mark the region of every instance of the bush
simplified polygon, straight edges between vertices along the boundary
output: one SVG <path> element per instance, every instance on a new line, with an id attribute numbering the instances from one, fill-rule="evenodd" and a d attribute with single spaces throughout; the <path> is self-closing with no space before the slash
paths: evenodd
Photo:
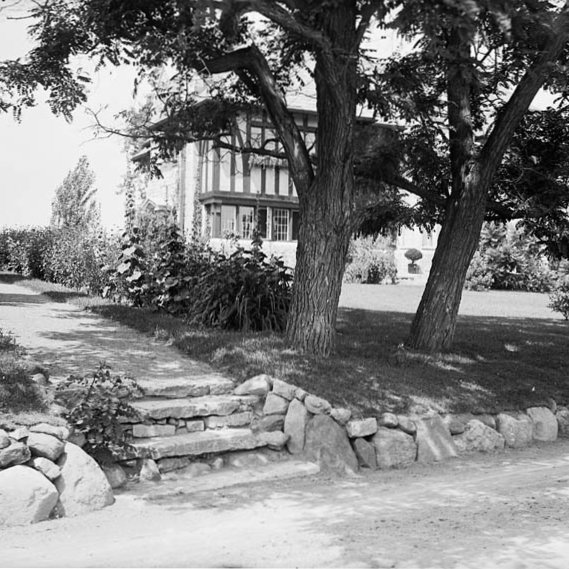
<path id="1" fill-rule="evenodd" d="M 465 284 L 465 289 L 476 291 L 486 291 L 492 288 L 493 282 L 493 275 L 485 257 L 484 257 L 477 251 L 474 256 L 468 269 Z"/>
<path id="2" fill-rule="evenodd" d="M 91 377 L 70 376 L 57 386 L 57 398 L 68 406 L 68 410 L 63 416 L 76 431 L 84 434 L 86 439 L 83 449 L 100 463 L 108 463 L 125 456 L 131 447 L 120 418 L 139 419 L 138 412 L 126 400 L 143 392 L 133 379 L 116 375 L 112 376 L 107 365 L 101 364 Z"/>
<path id="3" fill-rule="evenodd" d="M 420 260 L 423 256 L 422 252 L 417 249 L 413 248 L 409 248 L 405 253 L 404 256 L 414 265 L 416 261 Z"/>
<path id="4" fill-rule="evenodd" d="M 549 306 L 553 311 L 558 312 L 563 316 L 565 320 L 569 320 L 569 275 L 566 274 L 559 277 L 549 297 L 550 301 Z"/>
<path id="5" fill-rule="evenodd" d="M 374 238 L 359 238 L 351 241 L 344 278 L 345 282 L 352 283 L 379 284 L 388 280 L 392 283 L 396 283 L 397 273 L 393 250 L 391 242 L 384 238 L 372 239 Z"/>
<path id="6" fill-rule="evenodd" d="M 0 234 L 1 269 L 13 271 L 24 276 L 41 279 L 45 279 L 46 274 L 45 269 L 46 259 L 50 254 L 54 238 L 53 231 L 49 228 L 26 228 L 22 229 L 4 229 Z"/>

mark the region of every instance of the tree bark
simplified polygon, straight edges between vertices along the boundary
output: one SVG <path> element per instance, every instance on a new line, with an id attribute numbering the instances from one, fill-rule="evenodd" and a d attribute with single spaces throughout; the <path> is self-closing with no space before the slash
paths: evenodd
<path id="1" fill-rule="evenodd" d="M 316 175 L 308 191 L 299 192 L 300 212 L 300 224 L 295 277 L 292 300 L 286 333 L 289 344 L 299 351 L 326 357 L 335 350 L 335 324 L 346 258 L 353 227 L 354 199 L 353 142 L 356 102 L 356 58 L 350 56 L 356 42 L 356 17 L 355 2 L 342 2 L 338 8 L 323 12 L 322 28 L 334 46 L 334 53 L 317 53 L 315 68 L 318 119 Z"/>

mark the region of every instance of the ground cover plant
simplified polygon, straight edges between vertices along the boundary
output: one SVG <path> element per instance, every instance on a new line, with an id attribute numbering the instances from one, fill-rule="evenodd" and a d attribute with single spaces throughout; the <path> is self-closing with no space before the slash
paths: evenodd
<path id="1" fill-rule="evenodd" d="M 550 312 L 547 294 L 507 291 L 465 292 L 458 325 L 456 346 L 450 353 L 427 355 L 402 348 L 408 327 L 420 299 L 421 287 L 411 286 L 344 285 L 338 323 L 338 354 L 328 359 L 301 355 L 287 348 L 282 335 L 268 332 L 234 332 L 190 326 L 180 318 L 146 309 L 114 304 L 69 291 L 68 300 L 154 337 L 159 341 L 166 341 L 191 358 L 209 363 L 240 381 L 259 373 L 267 373 L 291 382 L 328 399 L 335 404 L 347 406 L 360 415 L 373 415 L 387 410 L 401 413 L 422 412 L 430 409 L 456 412 L 478 410 L 494 411 L 547 403 L 549 396 L 561 403 L 569 401 L 567 354 L 569 350 L 569 328 L 561 315 Z M 46 294 L 50 284 L 27 279 L 24 284 Z M 59 290 L 59 300 L 65 300 L 65 294 Z"/>

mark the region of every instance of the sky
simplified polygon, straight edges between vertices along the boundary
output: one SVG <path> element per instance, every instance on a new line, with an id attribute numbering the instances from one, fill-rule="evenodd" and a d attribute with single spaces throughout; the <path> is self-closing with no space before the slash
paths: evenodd
<path id="1" fill-rule="evenodd" d="M 48 225 L 51 214 L 51 204 L 56 190 L 69 171 L 73 169 L 81 155 L 87 156 L 96 177 L 97 198 L 101 206 L 101 216 L 103 224 L 108 227 L 121 227 L 123 219 L 124 199 L 117 192 L 126 171 L 126 157 L 122 149 L 122 140 L 118 136 L 94 140 L 93 120 L 84 109 L 76 110 L 72 124 L 63 118 L 54 116 L 45 103 L 40 102 L 35 108 L 24 111 L 21 122 L 16 122 L 11 114 L 0 113 L 0 227 Z M 132 90 L 133 68 L 104 69 L 94 75 L 87 106 L 101 111 L 106 123 L 110 125 L 116 113 L 133 105 Z M 32 45 L 26 33 L 28 21 L 7 19 L 5 13 L 0 12 L 0 61 L 24 56 Z"/>

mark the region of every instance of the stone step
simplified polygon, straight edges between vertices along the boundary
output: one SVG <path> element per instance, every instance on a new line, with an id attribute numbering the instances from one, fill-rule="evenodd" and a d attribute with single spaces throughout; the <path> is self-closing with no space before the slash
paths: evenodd
<path id="1" fill-rule="evenodd" d="M 143 399 L 131 402 L 132 406 L 140 413 L 142 419 L 151 419 L 158 420 L 172 418 L 180 419 L 211 416 L 227 416 L 233 413 L 247 411 L 253 408 L 260 399 L 256 396 L 240 396 L 222 395 L 198 397 L 184 399 Z"/>
<path id="2" fill-rule="evenodd" d="M 170 398 L 175 399 L 189 397 L 199 397 L 209 395 L 219 395 L 231 393 L 235 386 L 232 380 L 219 374 L 205 374 L 184 378 L 180 378 L 156 380 L 139 380 L 137 382 L 144 391 L 145 397 L 154 398 Z"/>
<path id="3" fill-rule="evenodd" d="M 158 438 L 144 439 L 138 439 L 133 445 L 138 455 L 156 460 L 172 457 L 195 456 L 240 450 L 248 450 L 265 446 L 267 443 L 248 429 L 224 429 L 215 431 L 211 430 Z"/>

